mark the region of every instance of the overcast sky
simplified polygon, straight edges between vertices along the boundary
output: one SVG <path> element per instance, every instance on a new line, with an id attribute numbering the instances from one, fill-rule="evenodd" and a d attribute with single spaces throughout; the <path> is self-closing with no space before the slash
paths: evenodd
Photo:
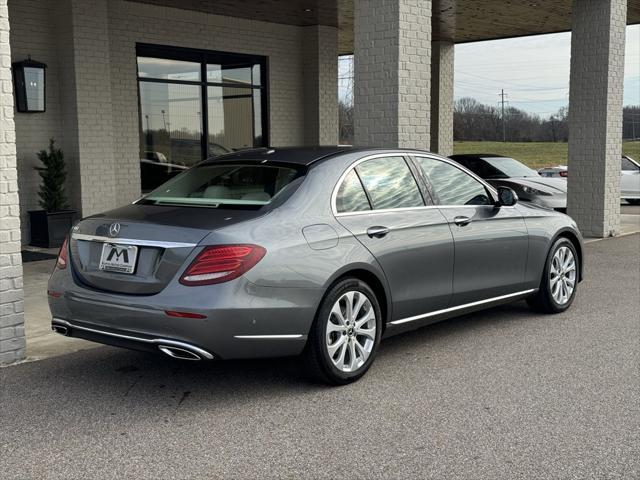
<path id="1" fill-rule="evenodd" d="M 500 89 L 504 89 L 511 106 L 545 116 L 555 113 L 559 108 L 568 104 L 570 46 L 570 32 L 510 39 L 457 45 L 455 51 L 455 98 L 471 96 L 486 104 L 498 105 Z M 640 25 L 627 26 L 626 37 L 624 105 L 640 105 Z"/>
<path id="2" fill-rule="evenodd" d="M 504 89 L 510 105 L 546 117 L 556 113 L 558 109 L 568 104 L 570 47 L 570 33 L 562 33 L 456 45 L 455 53 L 455 98 L 471 96 L 486 104 L 498 105 L 500 89 Z M 640 25 L 633 25 L 626 28 L 625 74 L 624 105 L 640 105 Z M 343 99 L 347 94 L 349 81 L 344 78 L 350 75 L 350 60 L 344 58 L 340 63 L 340 95 Z"/>

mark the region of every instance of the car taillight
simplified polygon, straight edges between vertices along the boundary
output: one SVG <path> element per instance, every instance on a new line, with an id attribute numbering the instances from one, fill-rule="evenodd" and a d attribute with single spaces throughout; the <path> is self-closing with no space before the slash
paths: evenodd
<path id="1" fill-rule="evenodd" d="M 189 286 L 207 285 L 225 282 L 239 277 L 256 265 L 266 254 L 266 250 L 262 247 L 256 245 L 244 244 L 242 245 L 226 245 L 206 247 L 195 259 L 180 278 L 180 283 Z"/>
<path id="2" fill-rule="evenodd" d="M 560 171 L 559 173 L 561 177 L 566 177 L 568 176 L 568 172 L 566 171 Z"/>
<path id="3" fill-rule="evenodd" d="M 65 238 L 61 247 L 58 255 L 56 264 L 56 268 L 60 269 L 64 269 L 67 267 L 68 259 L 68 237 Z"/>

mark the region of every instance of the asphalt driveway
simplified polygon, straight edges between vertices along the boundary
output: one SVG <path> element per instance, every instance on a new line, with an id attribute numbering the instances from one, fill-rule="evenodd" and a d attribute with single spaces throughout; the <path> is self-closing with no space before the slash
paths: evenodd
<path id="1" fill-rule="evenodd" d="M 307 384 L 295 359 L 207 364 L 177 363 L 168 359 L 104 347 L 0 369 L 0 478 L 180 478 L 195 477 L 272 478 L 507 478 L 640 478 L 640 234 L 587 245 L 587 273 L 573 308 L 563 315 L 545 316 L 531 313 L 522 302 L 432 326 L 385 341 L 375 364 L 362 381 L 339 389 Z"/>

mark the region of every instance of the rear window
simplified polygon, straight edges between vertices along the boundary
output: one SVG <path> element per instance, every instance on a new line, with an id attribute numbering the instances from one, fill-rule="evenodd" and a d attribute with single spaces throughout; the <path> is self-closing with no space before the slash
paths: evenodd
<path id="1" fill-rule="evenodd" d="M 478 163 L 478 167 L 471 165 L 466 166 L 482 178 L 502 178 L 525 177 L 539 177 L 539 173 L 514 159 L 507 157 L 483 157 L 481 162 Z"/>
<path id="2" fill-rule="evenodd" d="M 216 207 L 257 208 L 269 204 L 279 195 L 296 179 L 303 176 L 303 169 L 292 166 L 287 166 L 244 164 L 220 164 L 213 163 L 197 166 L 163 184 L 142 199 L 141 204 L 175 204 L 193 206 Z"/>

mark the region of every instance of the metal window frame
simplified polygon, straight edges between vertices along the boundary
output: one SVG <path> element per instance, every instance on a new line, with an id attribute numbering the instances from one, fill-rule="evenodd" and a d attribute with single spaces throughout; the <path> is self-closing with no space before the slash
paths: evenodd
<path id="1" fill-rule="evenodd" d="M 225 87 L 244 88 L 260 91 L 262 135 L 259 145 L 256 141 L 255 123 L 256 119 L 252 116 L 252 125 L 253 147 L 267 147 L 269 143 L 269 134 L 270 130 L 269 117 L 268 58 L 264 56 L 170 46 L 142 43 L 136 43 L 136 78 L 138 94 L 139 126 L 140 132 L 144 131 L 143 125 L 140 86 L 141 82 L 152 83 L 193 85 L 200 86 L 201 120 L 200 148 L 201 152 L 201 160 L 209 159 L 208 87 Z M 137 57 L 147 57 L 200 63 L 200 81 L 178 80 L 141 77 L 138 68 Z M 224 63 L 224 61 L 231 61 L 241 63 L 260 64 L 260 84 L 240 85 L 228 82 L 211 82 L 206 79 L 207 64 L 218 63 Z M 256 112 L 253 103 L 254 95 L 252 95 L 252 115 Z"/>

